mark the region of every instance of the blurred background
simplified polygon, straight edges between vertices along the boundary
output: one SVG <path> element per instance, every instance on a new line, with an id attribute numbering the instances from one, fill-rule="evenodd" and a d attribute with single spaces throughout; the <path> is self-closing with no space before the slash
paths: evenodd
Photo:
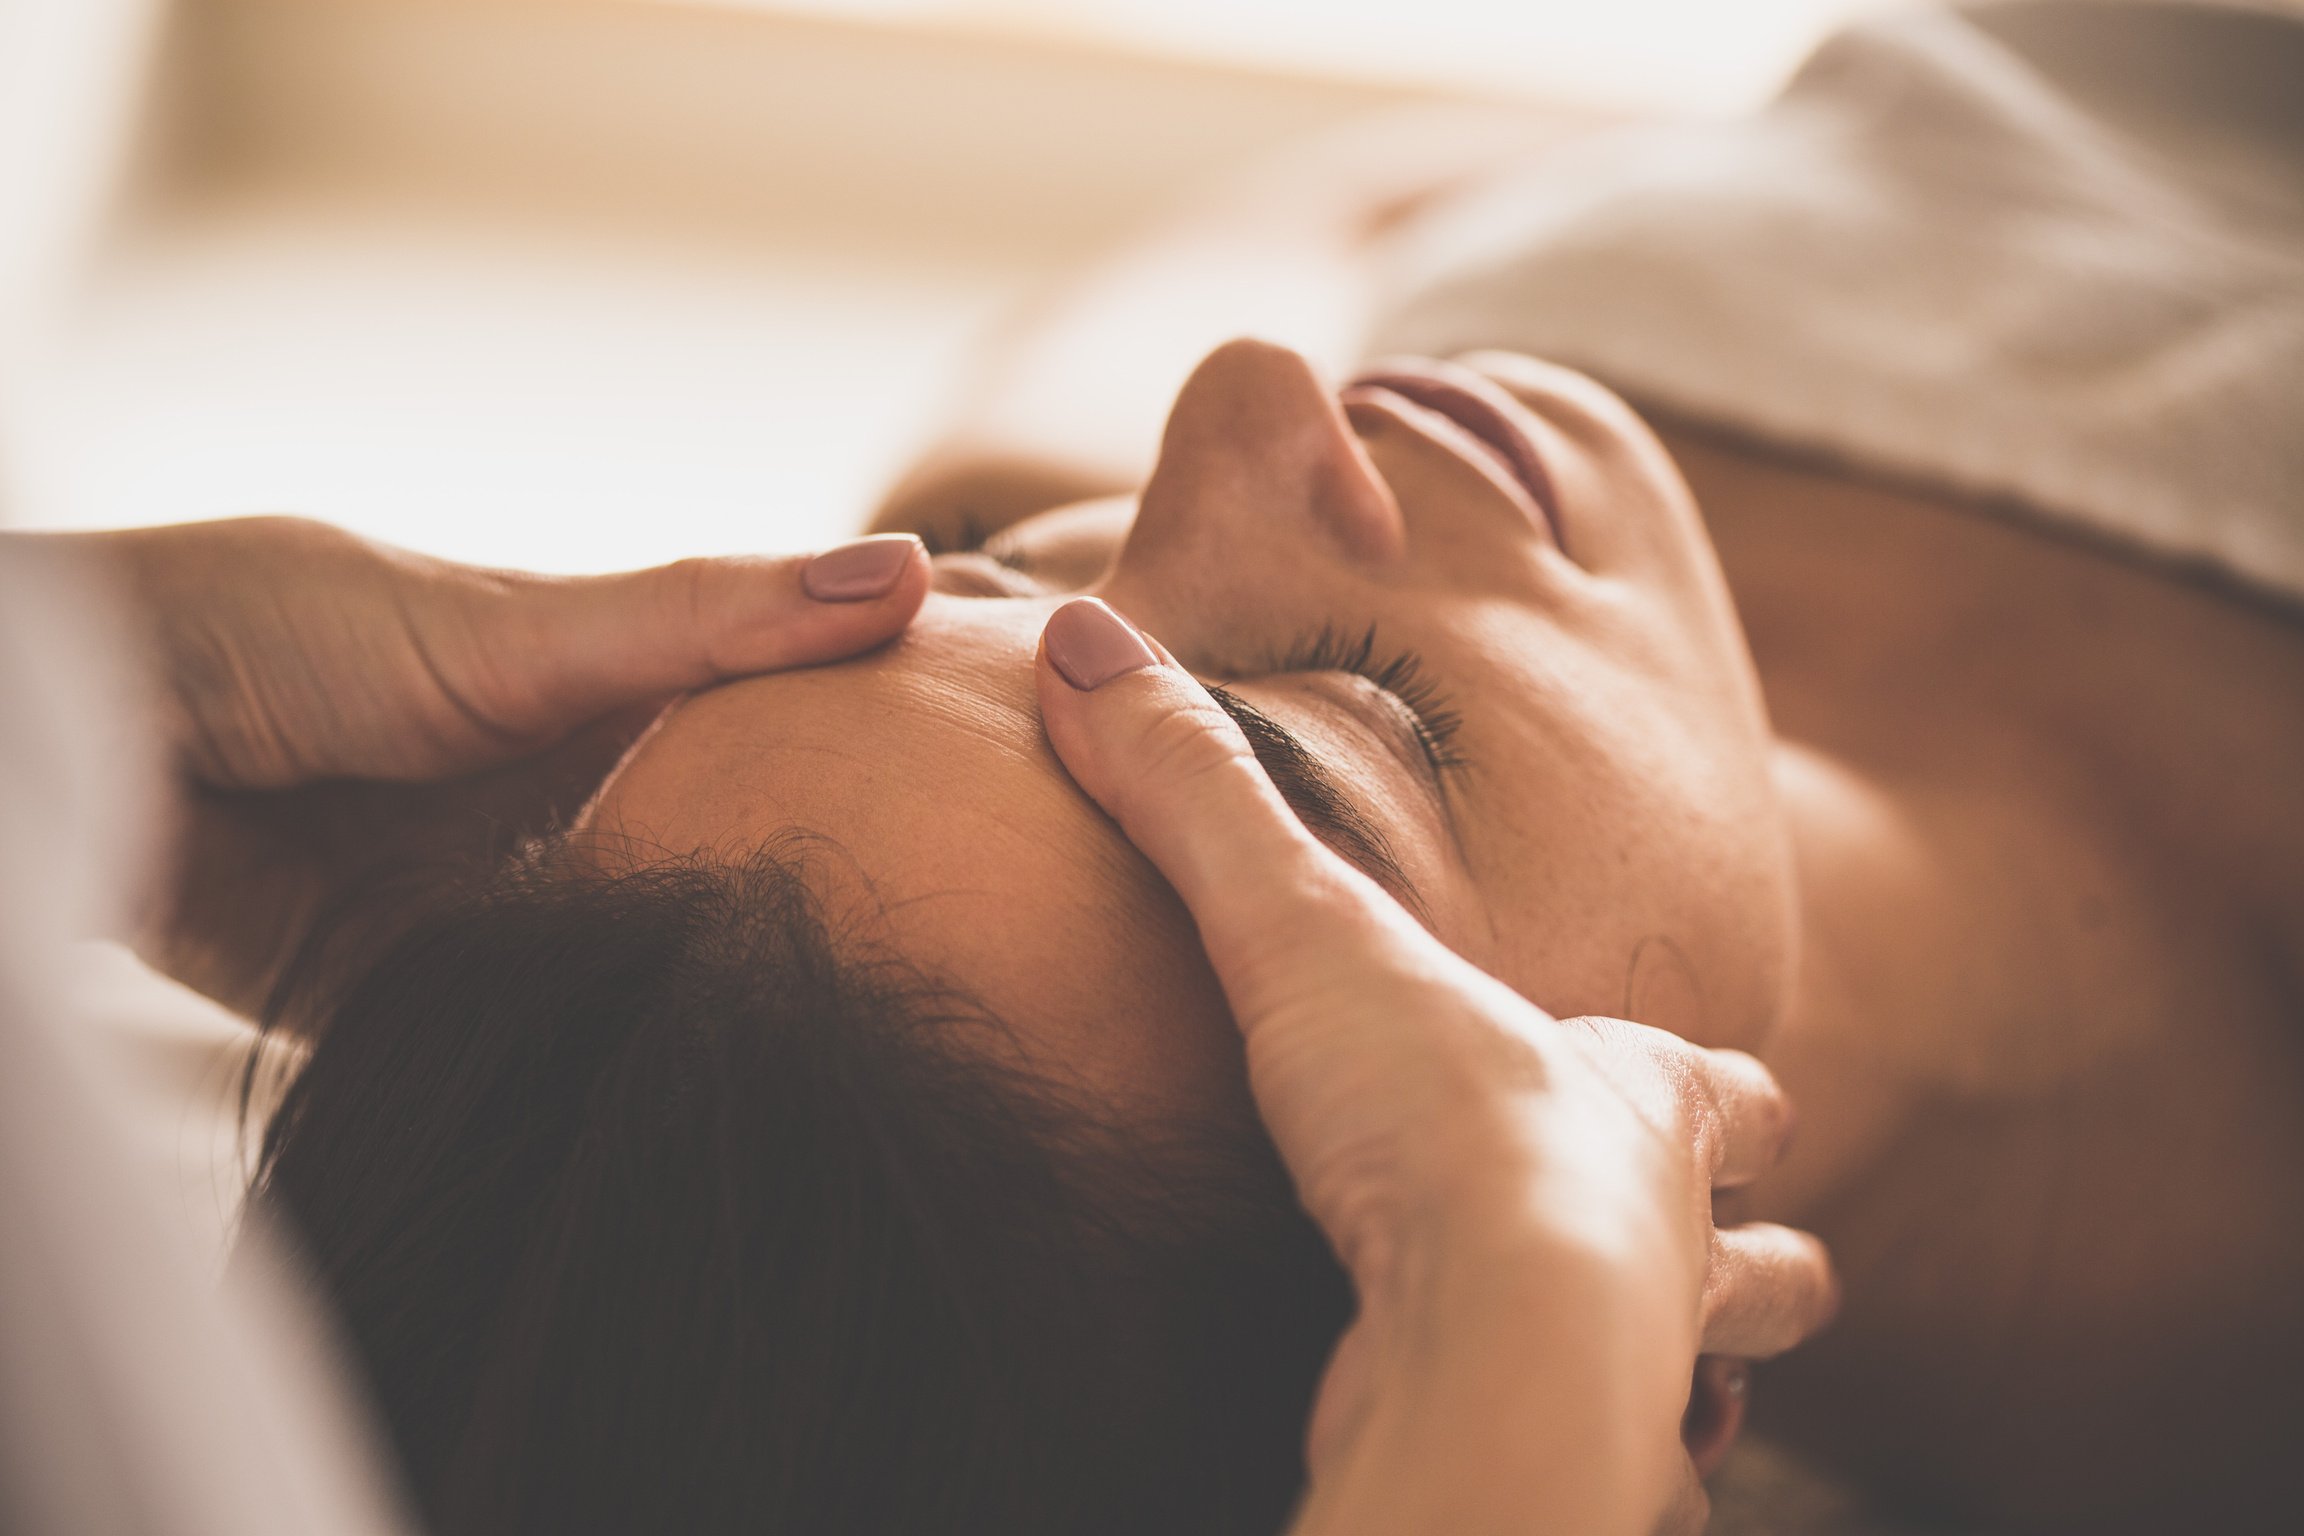
<path id="1" fill-rule="evenodd" d="M 1377 110 L 1457 101 L 1527 113 L 1547 132 L 1631 115 L 1729 113 L 1767 96 L 1820 33 L 1866 0 L 501 0 L 0 0 L 0 522 L 77 529 L 295 511 L 449 557 L 576 572 L 704 553 L 805 547 L 850 533 L 954 397 L 970 347 L 1006 309 L 1248 160 Z M 174 1185 L 191 1238 L 218 1261 L 245 1177 L 236 1092 L 248 1038 L 239 1022 L 106 944 L 84 956 L 80 1011 L 118 1051 L 154 1172 Z"/>
<path id="2" fill-rule="evenodd" d="M 849 531 L 950 397 L 966 347 L 1002 309 L 1246 157 L 1378 108 L 1448 99 L 1517 105 L 1562 119 L 1731 112 L 1766 97 L 1818 36 L 1862 0 L 503 0 L 0 0 L 0 515 L 22 525 L 87 527 L 293 510 L 456 558 L 582 571 L 727 549 L 795 547 Z"/>

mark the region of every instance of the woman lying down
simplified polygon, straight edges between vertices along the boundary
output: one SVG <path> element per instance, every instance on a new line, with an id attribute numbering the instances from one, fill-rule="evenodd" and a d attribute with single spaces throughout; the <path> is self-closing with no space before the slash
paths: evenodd
<path id="1" fill-rule="evenodd" d="M 1758 1377 L 1758 1422 L 1906 1506 L 1993 1531 L 2291 1530 L 2304 1323 L 2304 530 L 2295 402 L 2304 379 L 2304 229 L 2294 20 L 2201 7 L 2038 5 L 1902 18 L 1829 43 L 1769 113 L 1738 127 L 1568 145 L 1514 165 L 1493 140 L 1318 154 L 1085 282 L 1010 343 L 961 429 L 907 481 L 883 522 L 990 535 L 940 558 L 936 592 L 904 638 L 855 662 L 719 687 L 666 714 L 572 825 L 284 1014 L 318 1043 L 266 1140 L 260 1198 L 292 1222 L 339 1308 L 421 1498 L 454 1529 L 1272 1531 L 1298 1487 L 1303 1409 L 1350 1297 L 1257 1132 L 1226 1011 L 1182 908 L 1052 758 L 1034 706 L 1034 646 L 1066 594 L 1094 592 L 1210 681 L 1301 819 L 1465 955 L 1556 1015 L 1615 1014 L 1761 1055 L 1802 1107 L 1797 1144 L 1736 1209 L 1822 1234 L 1846 1285 L 1835 1330 Z M 1282 346 L 1217 346 L 1175 395 L 1150 475 L 1068 425 L 1140 383 L 1095 337 L 1248 323 L 1259 252 L 1282 274 L 1283 331 L 1322 307 L 1354 323 L 1322 344 L 1384 358 L 1331 379 Z"/>

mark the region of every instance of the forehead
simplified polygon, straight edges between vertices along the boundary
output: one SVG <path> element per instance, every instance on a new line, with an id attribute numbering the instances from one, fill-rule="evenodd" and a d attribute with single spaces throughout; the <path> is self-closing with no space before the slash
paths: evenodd
<path id="1" fill-rule="evenodd" d="M 855 662 L 746 680 L 696 695 L 675 708 L 602 790 L 586 825 L 664 854 L 739 853 L 799 831 L 819 840 L 811 876 L 840 932 L 850 920 L 937 980 L 952 983 L 1005 1023 L 1031 1066 L 1136 1107 L 1204 1113 L 1210 1096 L 1238 1093 L 1237 1042 L 1187 916 L 1163 882 L 1062 772 L 1039 727 L 1031 659 L 1044 613 L 1036 604 L 932 602 L 915 629 L 894 645 Z"/>

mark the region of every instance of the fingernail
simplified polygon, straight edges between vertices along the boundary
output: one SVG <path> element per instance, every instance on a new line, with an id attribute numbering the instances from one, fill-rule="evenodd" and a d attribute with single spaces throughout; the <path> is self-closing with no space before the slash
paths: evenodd
<path id="1" fill-rule="evenodd" d="M 1043 635 L 1049 659 L 1069 684 L 1082 691 L 1091 691 L 1116 677 L 1159 664 L 1159 658 L 1136 629 L 1099 599 L 1083 598 L 1066 603 L 1050 618 Z"/>
<path id="2" fill-rule="evenodd" d="M 808 596 L 819 601 L 843 603 L 865 601 L 886 595 L 900 580 L 921 542 L 911 534 L 888 534 L 858 539 L 819 553 L 810 560 L 802 572 L 801 585 Z"/>

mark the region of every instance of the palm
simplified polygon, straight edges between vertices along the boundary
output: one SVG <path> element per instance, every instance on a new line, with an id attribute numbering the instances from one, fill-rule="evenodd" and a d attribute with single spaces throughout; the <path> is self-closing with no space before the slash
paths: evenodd
<path id="1" fill-rule="evenodd" d="M 847 550 L 847 590 L 811 591 L 818 556 L 699 558 L 605 577 L 555 578 L 474 568 L 387 548 L 313 521 L 264 518 L 67 537 L 114 567 L 147 630 L 168 739 L 180 771 L 184 834 L 175 871 L 146 927 L 145 952 L 171 974 L 246 1012 L 263 1007 L 290 960 L 331 912 L 367 919 L 330 926 L 375 935 L 392 931 L 386 899 L 419 900 L 441 880 L 570 817 L 668 697 L 731 677 L 839 659 L 886 642 L 907 625 L 927 595 L 931 572 L 917 542 Z M 855 588 L 859 568 L 882 584 Z"/>
<path id="2" fill-rule="evenodd" d="M 146 947 L 155 964 L 188 984 L 249 1015 L 262 1011 L 301 946 L 332 913 L 364 920 L 339 926 L 374 933 L 389 931 L 391 912 L 535 835 L 568 821 L 610 769 L 637 730 L 633 716 L 599 722 L 541 753 L 437 783 L 409 783 L 343 779 L 277 791 L 224 790 L 195 785 L 187 796 L 179 864 Z"/>

